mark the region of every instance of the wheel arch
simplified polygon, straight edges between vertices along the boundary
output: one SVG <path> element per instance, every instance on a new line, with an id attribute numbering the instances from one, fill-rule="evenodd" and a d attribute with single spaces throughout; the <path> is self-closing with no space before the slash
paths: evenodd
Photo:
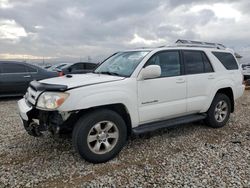
<path id="1" fill-rule="evenodd" d="M 96 110 L 104 109 L 111 110 L 119 114 L 123 119 L 124 120 L 127 127 L 127 131 L 128 135 L 127 139 L 128 139 L 132 132 L 132 123 L 131 118 L 129 112 L 127 108 L 124 104 L 120 103 L 116 103 L 114 104 L 104 105 L 92 107 L 87 109 L 83 109 L 78 112 L 77 114 L 78 118 L 87 114 L 90 113 L 94 112 Z"/>
<path id="2" fill-rule="evenodd" d="M 222 88 L 217 91 L 216 94 L 220 93 L 223 94 L 224 94 L 229 97 L 231 104 L 231 113 L 233 113 L 235 109 L 234 101 L 234 97 L 233 90 L 231 87 L 225 87 L 227 88 Z"/>

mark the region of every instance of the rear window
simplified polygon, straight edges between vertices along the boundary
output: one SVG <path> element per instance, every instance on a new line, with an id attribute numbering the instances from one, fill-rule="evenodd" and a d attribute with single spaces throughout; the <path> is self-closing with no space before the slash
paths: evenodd
<path id="1" fill-rule="evenodd" d="M 231 53 L 221 52 L 212 52 L 223 65 L 227 70 L 234 70 L 238 69 L 238 65 L 234 57 Z"/>

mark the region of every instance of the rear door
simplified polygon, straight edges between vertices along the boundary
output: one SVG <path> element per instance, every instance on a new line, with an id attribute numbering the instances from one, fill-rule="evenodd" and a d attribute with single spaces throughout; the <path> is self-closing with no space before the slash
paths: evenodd
<path id="1" fill-rule="evenodd" d="M 30 75 L 31 75 L 29 82 L 33 81 L 34 80 L 39 80 L 43 79 L 43 75 L 41 75 L 39 70 L 36 68 L 32 66 L 27 65 L 26 67 L 27 71 L 29 74 Z"/>
<path id="2" fill-rule="evenodd" d="M 18 63 L 7 62 L 1 64 L 1 84 L 1 94 L 5 95 L 9 95 L 24 94 L 27 88 L 31 78 L 31 75 L 27 71 L 25 65 Z"/>
<path id="3" fill-rule="evenodd" d="M 207 56 L 204 51 L 188 50 L 183 50 L 182 53 L 184 61 L 185 67 L 185 72 L 187 79 L 187 111 L 189 114 L 193 113 L 197 113 L 201 111 L 209 96 L 211 90 L 215 82 L 215 79 L 216 75 L 212 66 Z"/>

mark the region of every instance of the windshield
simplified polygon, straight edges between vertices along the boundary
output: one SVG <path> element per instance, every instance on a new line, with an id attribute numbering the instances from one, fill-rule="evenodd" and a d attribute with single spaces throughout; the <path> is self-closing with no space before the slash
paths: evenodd
<path id="1" fill-rule="evenodd" d="M 128 52 L 119 52 L 109 58 L 102 63 L 94 72 L 95 73 L 105 74 L 121 76 L 128 77 L 132 74 L 137 66 L 142 60 L 149 52 L 150 51 L 132 51 Z"/>

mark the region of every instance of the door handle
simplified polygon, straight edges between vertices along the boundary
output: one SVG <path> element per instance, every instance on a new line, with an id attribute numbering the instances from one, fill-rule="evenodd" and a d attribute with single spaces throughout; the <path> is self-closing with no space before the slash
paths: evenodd
<path id="1" fill-rule="evenodd" d="M 185 79 L 181 78 L 180 78 L 176 80 L 176 83 L 185 83 Z"/>
<path id="2" fill-rule="evenodd" d="M 32 76 L 28 75 L 25 75 L 24 78 L 30 78 Z"/>

